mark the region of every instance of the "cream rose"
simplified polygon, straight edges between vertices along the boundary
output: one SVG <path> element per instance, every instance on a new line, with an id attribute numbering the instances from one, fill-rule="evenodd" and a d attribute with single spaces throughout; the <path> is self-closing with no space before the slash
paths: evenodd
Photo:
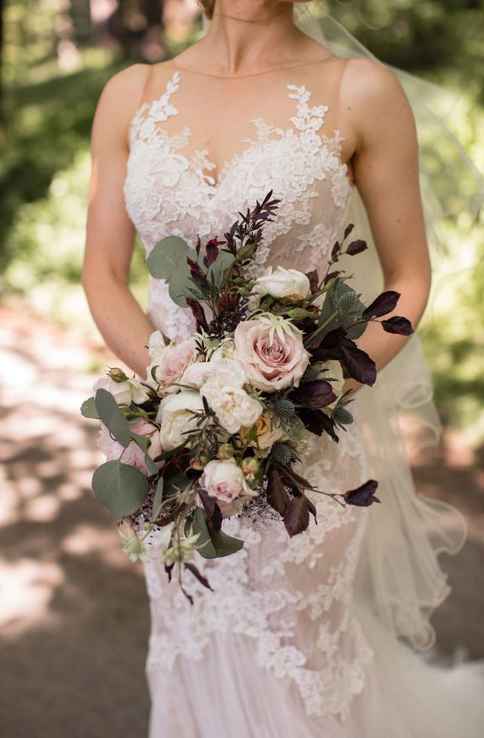
<path id="1" fill-rule="evenodd" d="M 200 485 L 208 494 L 223 503 L 231 503 L 235 500 L 242 497 L 255 497 L 257 493 L 250 488 L 245 479 L 243 472 L 234 460 L 212 460 L 206 465 L 203 473 L 200 479 Z"/>
<path id="2" fill-rule="evenodd" d="M 255 319 L 239 323 L 234 334 L 236 358 L 241 362 L 250 383 L 261 390 L 272 392 L 291 386 L 298 386 L 301 379 L 308 365 L 310 357 L 303 345 L 301 332 L 287 320 L 270 315 L 264 315 Z"/>
<path id="3" fill-rule="evenodd" d="M 237 386 L 242 387 L 247 380 L 245 372 L 240 362 L 230 359 L 224 359 L 218 357 L 207 362 L 197 362 L 189 366 L 184 373 L 180 381 L 183 384 L 192 386 L 199 389 L 203 386 L 208 379 L 214 376 L 218 377 L 220 382 L 224 382 L 233 386 Z"/>
<path id="4" fill-rule="evenodd" d="M 168 396 L 161 400 L 156 419 L 160 424 L 160 439 L 161 445 L 164 450 L 172 450 L 186 443 L 187 439 L 185 432 L 196 427 L 196 417 L 193 413 L 199 411 L 203 411 L 203 403 L 199 392 L 183 391 L 177 394 Z"/>
<path id="5" fill-rule="evenodd" d="M 292 269 L 286 269 L 279 266 L 274 270 L 270 266 L 263 275 L 257 279 L 252 289 L 252 293 L 259 296 L 270 295 L 276 298 L 283 298 L 293 301 L 298 301 L 306 298 L 310 293 L 310 283 L 308 277 L 302 272 Z"/>
<path id="6" fill-rule="evenodd" d="M 228 378 L 214 373 L 201 387 L 200 392 L 206 399 L 209 405 L 216 415 L 218 420 L 224 429 L 231 434 L 237 433 L 242 426 L 251 426 L 257 421 L 263 410 L 261 403 L 250 395 L 240 386 L 227 383 Z"/>
<path id="7" fill-rule="evenodd" d="M 136 379 L 129 379 L 119 382 L 114 380 L 109 376 L 98 378 L 93 387 L 93 392 L 96 393 L 97 389 L 103 388 L 110 392 L 113 396 L 117 404 L 124 404 L 128 405 L 132 402 L 137 404 L 141 404 L 147 400 L 149 396 L 147 389 Z"/>

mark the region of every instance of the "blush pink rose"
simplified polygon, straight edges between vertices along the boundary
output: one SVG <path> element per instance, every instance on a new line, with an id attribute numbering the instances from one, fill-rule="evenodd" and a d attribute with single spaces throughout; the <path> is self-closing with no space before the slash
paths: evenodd
<path id="1" fill-rule="evenodd" d="M 200 479 L 200 486 L 211 496 L 223 503 L 231 503 L 239 497 L 251 497 L 257 495 L 247 484 L 243 472 L 233 459 L 226 460 L 212 460 L 206 464 L 204 471 Z"/>
<path id="2" fill-rule="evenodd" d="M 144 453 L 140 447 L 132 440 L 123 454 L 123 446 L 115 440 L 111 438 L 109 431 L 105 425 L 101 424 L 100 430 L 97 439 L 97 447 L 105 456 L 107 461 L 118 459 L 122 456 L 121 461 L 137 468 L 147 475 L 148 471 L 144 457 Z M 139 435 L 150 437 L 150 444 L 148 448 L 148 455 L 153 459 L 162 452 L 159 433 L 157 428 L 142 418 L 140 418 L 130 424 L 130 428 Z"/>
<path id="3" fill-rule="evenodd" d="M 287 320 L 275 318 L 274 316 L 263 316 L 239 323 L 234 333 L 235 349 L 235 356 L 243 365 L 249 381 L 254 387 L 269 392 L 274 392 L 292 386 L 298 386 L 301 379 L 309 363 L 310 356 L 304 347 L 301 332 Z"/>
<path id="4" fill-rule="evenodd" d="M 189 365 L 194 361 L 195 355 L 195 345 L 193 339 L 189 339 L 176 343 L 170 344 L 157 350 L 156 354 L 152 359 L 148 372 L 149 377 L 151 367 L 156 366 L 155 377 L 165 390 L 168 386 L 174 382 L 178 382 Z"/>

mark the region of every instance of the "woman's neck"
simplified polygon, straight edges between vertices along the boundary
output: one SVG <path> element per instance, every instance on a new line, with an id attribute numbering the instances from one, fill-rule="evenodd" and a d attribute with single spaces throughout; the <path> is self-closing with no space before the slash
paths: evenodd
<path id="1" fill-rule="evenodd" d="M 210 63 L 217 72 L 231 75 L 244 74 L 280 64 L 289 63 L 296 60 L 300 45 L 301 34 L 293 23 L 293 3 L 279 0 L 216 0 L 214 12 L 209 28 L 205 36 L 200 42 L 210 54 Z"/>

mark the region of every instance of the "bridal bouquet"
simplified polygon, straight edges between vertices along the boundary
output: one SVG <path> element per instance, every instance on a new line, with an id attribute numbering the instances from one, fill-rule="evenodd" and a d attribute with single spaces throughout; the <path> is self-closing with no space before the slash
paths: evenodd
<path id="1" fill-rule="evenodd" d="M 268 269 L 259 276 L 251 276 L 265 221 L 271 220 L 280 201 L 272 198 L 272 191 L 232 225 L 224 240 L 212 239 L 191 249 L 183 239 L 172 235 L 158 242 L 146 260 L 151 274 L 167 281 L 171 298 L 180 306 L 191 308 L 198 328 L 193 336 L 179 342 L 168 342 L 158 330 L 149 337 L 150 364 L 144 381 L 129 377 L 116 366 L 94 384 L 95 395 L 82 404 L 82 415 L 100 420 L 101 447 L 108 458 L 92 475 L 93 494 L 115 515 L 126 552 L 132 561 L 146 557 L 146 538 L 155 531 L 168 577 L 176 565 L 183 589 L 182 571 L 188 570 L 209 588 L 210 584 L 194 563 L 194 551 L 207 559 L 229 555 L 243 547 L 243 541 L 226 534 L 221 527 L 224 517 L 248 513 L 257 517 L 270 511 L 293 536 L 305 531 L 317 509 L 307 492 L 325 494 L 341 505 L 367 506 L 378 501 L 376 479 L 343 493 L 317 489 L 302 476 L 299 466 L 308 434 L 328 434 L 335 443 L 353 420 L 350 410 L 351 392 L 342 390 L 347 376 L 369 386 L 377 380 L 375 362 L 354 343 L 370 321 L 378 321 L 387 332 L 408 335 L 413 331 L 409 320 L 399 316 L 378 320 L 395 309 L 400 294 L 390 290 L 381 294 L 367 307 L 348 283 L 349 276 L 333 267 L 342 253 L 357 255 L 368 247 L 361 239 L 348 242 L 353 226 L 348 224 L 342 242 L 335 243 L 325 276 L 278 267 Z"/>

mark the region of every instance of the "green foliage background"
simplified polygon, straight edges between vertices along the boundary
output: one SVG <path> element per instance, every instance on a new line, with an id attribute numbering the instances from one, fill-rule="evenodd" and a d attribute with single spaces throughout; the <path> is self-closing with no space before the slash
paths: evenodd
<path id="1" fill-rule="evenodd" d="M 9 0 L 4 11 L 3 88 L 2 123 L 0 130 L 0 294 L 6 297 L 16 293 L 27 297 L 35 307 L 61 322 L 80 321 L 79 301 L 84 299 L 79 283 L 83 250 L 89 164 L 89 140 L 94 108 L 103 85 L 116 71 L 140 59 L 118 44 L 110 43 L 88 22 L 88 3 L 76 2 L 73 23 L 77 61 L 74 68 L 60 68 L 57 52 L 61 3 L 56 0 Z M 460 104 L 453 121 L 473 158 L 484 171 L 484 0 L 338 0 L 325 6 L 382 60 L 450 87 L 460 95 Z M 422 325 L 426 352 L 435 373 L 437 396 L 442 413 L 452 423 L 463 426 L 476 437 L 484 435 L 484 419 L 480 410 L 484 393 L 483 365 L 484 317 L 481 300 L 484 293 L 483 237 L 484 228 L 482 220 L 464 242 L 459 223 L 450 224 L 447 237 L 455 260 L 448 267 L 460 275 L 447 292 L 443 289 L 431 312 Z M 138 242 L 132 267 L 131 286 L 141 303 L 145 302 L 147 272 Z M 167 34 L 164 40 L 168 55 L 176 53 L 194 38 L 201 27 L 196 25 L 184 41 Z M 137 11 L 137 2 L 124 2 L 128 13 Z M 86 308 L 81 313 L 89 326 L 89 319 Z"/>

